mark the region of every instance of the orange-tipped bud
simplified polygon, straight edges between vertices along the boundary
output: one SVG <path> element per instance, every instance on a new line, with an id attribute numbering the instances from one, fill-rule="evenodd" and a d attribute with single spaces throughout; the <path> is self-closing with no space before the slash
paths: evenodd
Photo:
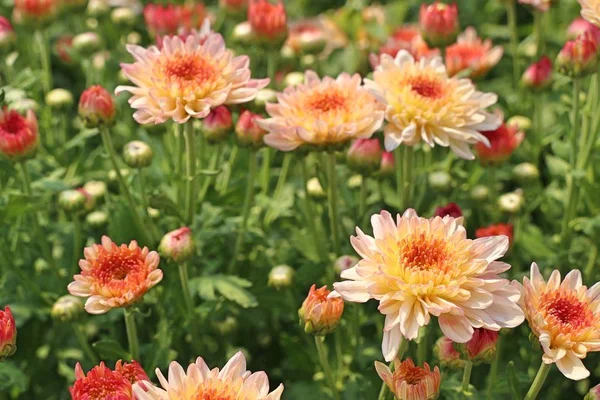
<path id="1" fill-rule="evenodd" d="M 326 286 L 316 289 L 316 285 L 313 284 L 308 295 L 299 311 L 300 323 L 304 328 L 305 332 L 317 336 L 327 335 L 335 330 L 341 318 L 344 308 L 344 303 L 341 297 L 329 297 L 331 292 Z"/>

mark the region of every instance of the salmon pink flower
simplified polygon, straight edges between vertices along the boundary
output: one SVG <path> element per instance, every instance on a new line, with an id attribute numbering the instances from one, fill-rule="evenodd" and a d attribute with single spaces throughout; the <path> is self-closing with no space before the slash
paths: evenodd
<path id="1" fill-rule="evenodd" d="M 358 138 L 369 138 L 382 124 L 384 114 L 382 104 L 361 85 L 361 78 L 359 74 L 350 75 L 344 72 L 336 78 L 325 77 L 321 80 L 314 71 L 305 71 L 305 83 L 293 87 L 289 87 L 277 95 L 278 104 L 267 104 L 266 109 L 271 118 L 261 121 L 260 125 L 270 133 L 265 138 L 265 144 L 283 151 L 291 151 L 302 146 L 313 146 L 323 150 L 330 146 L 339 146 Z"/>
<path id="2" fill-rule="evenodd" d="M 380 63 L 381 54 L 387 54 L 392 57 L 396 56 L 400 50 L 407 50 L 417 61 L 423 57 L 431 57 L 439 55 L 439 49 L 430 49 L 429 47 L 422 37 L 417 27 L 412 25 L 405 25 L 396 29 L 379 50 L 379 54 L 370 54 L 369 59 L 371 66 L 375 69 Z"/>
<path id="3" fill-rule="evenodd" d="M 60 4 L 59 0 L 14 0 L 13 20 L 17 23 L 24 23 L 41 24 L 47 22 L 55 17 L 59 10 Z"/>
<path id="4" fill-rule="evenodd" d="M 387 55 L 382 56 L 381 63 L 374 72 L 372 80 L 365 79 L 365 86 L 387 104 L 385 115 L 388 124 L 384 129 L 386 151 L 391 151 L 400 145 L 413 146 L 423 141 L 433 148 L 435 144 L 445 147 L 449 147 L 462 158 L 471 159 L 475 158 L 468 145 L 478 142 L 488 143 L 488 139 L 477 131 L 495 129 L 500 125 L 500 120 L 494 115 L 484 110 L 497 102 L 497 95 L 490 93 L 483 93 L 476 90 L 472 82 L 467 79 L 449 78 L 440 58 L 422 59 L 417 63 L 408 52 L 401 50 L 395 59 Z"/>
<path id="5" fill-rule="evenodd" d="M 213 108 L 223 104 L 237 104 L 247 102 L 255 98 L 257 91 L 268 84 L 268 79 L 257 80 L 250 78 L 249 60 L 247 56 L 234 57 L 231 51 L 226 49 L 223 38 L 220 34 L 212 33 L 205 40 L 192 34 L 183 41 L 180 37 L 167 37 L 163 39 L 163 49 L 152 46 L 147 49 L 129 44 L 127 48 L 136 61 L 132 64 L 121 64 L 122 72 L 137 86 L 120 86 L 115 90 L 117 94 L 126 91 L 134 95 L 128 101 L 135 110 L 134 117 L 139 124 L 162 123 L 172 118 L 176 123 L 184 123 L 191 118 L 205 118 Z"/>
<path id="6" fill-rule="evenodd" d="M 109 237 L 103 235 L 101 245 L 95 244 L 84 249 L 85 259 L 78 261 L 82 272 L 74 277 L 74 281 L 67 286 L 69 291 L 73 296 L 87 297 L 85 308 L 88 313 L 95 314 L 104 314 L 113 308 L 126 307 L 141 299 L 146 292 L 162 280 L 163 272 L 158 268 L 159 260 L 158 253 L 154 251 L 150 252 L 146 247 L 140 248 L 135 240 L 128 245 L 117 246 Z"/>
<path id="7" fill-rule="evenodd" d="M 287 17 L 285 8 L 283 3 L 279 0 L 272 2 L 269 0 L 250 0 L 248 8 L 247 17 L 253 32 L 260 39 L 271 43 L 284 41 L 283 40 L 287 34 Z"/>
<path id="8" fill-rule="evenodd" d="M 178 362 L 172 362 L 169 367 L 168 379 L 166 378 L 159 369 L 155 370 L 163 389 L 149 385 L 144 386 L 145 382 L 134 384 L 134 393 L 138 400 L 184 400 L 215 399 L 232 400 L 236 399 L 253 400 L 280 400 L 283 390 L 283 384 L 269 394 L 269 385 L 268 378 L 265 372 L 252 373 L 246 370 L 246 360 L 243 353 L 239 352 L 230 359 L 222 370 L 217 368 L 210 369 L 201 357 L 187 367 L 187 373 Z"/>
<path id="9" fill-rule="evenodd" d="M 339 323 L 344 309 L 344 303 L 341 297 L 328 297 L 331 292 L 326 286 L 316 289 L 316 285 L 313 284 L 298 313 L 300 318 L 300 322 L 304 328 L 305 332 L 317 336 L 322 336 L 333 332 Z"/>
<path id="10" fill-rule="evenodd" d="M 596 72 L 598 61 L 598 56 L 597 51 L 598 43 L 593 35 L 589 31 L 587 33 L 580 35 L 577 39 L 566 42 L 556 59 L 556 65 L 559 71 L 566 75 L 574 77 L 582 77 L 590 74 Z"/>
<path id="11" fill-rule="evenodd" d="M 450 76 L 453 76 L 464 71 L 468 71 L 469 78 L 478 78 L 483 76 L 500 61 L 503 54 L 503 49 L 499 46 L 492 46 L 491 39 L 483 40 L 478 37 L 476 30 L 472 27 L 468 27 L 458 38 L 456 43 L 450 46 L 446 50 L 446 67 Z"/>
<path id="12" fill-rule="evenodd" d="M 398 400 L 433 400 L 438 398 L 440 390 L 441 376 L 439 369 L 437 366 L 432 371 L 429 365 L 425 362 L 423 367 L 415 366 L 413 360 L 409 358 L 402 362 L 397 359 L 394 361 L 395 369 L 393 373 L 388 366 L 379 362 L 375 362 L 375 367 L 378 374 Z"/>
<path id="13" fill-rule="evenodd" d="M 12 160 L 17 160 L 25 158 L 32 155 L 36 151 L 39 142 L 38 135 L 38 125 L 36 116 L 32 110 L 28 110 L 25 117 L 16 111 L 5 108 L 0 110 L 0 153 Z"/>
<path id="14" fill-rule="evenodd" d="M 532 331 L 539 340 L 544 352 L 542 359 L 545 364 L 555 363 L 560 371 L 569 379 L 576 380 L 587 378 L 590 374 L 582 362 L 588 352 L 600 351 L 600 282 L 588 288 L 582 284 L 582 278 L 579 270 L 573 270 L 569 272 L 562 282 L 559 270 L 554 270 L 546 283 L 536 263 L 531 264 L 531 276 L 523 278 L 523 285 L 513 280 L 513 285 L 521 291 L 521 297 L 519 303 L 523 310 Z"/>
<path id="15" fill-rule="evenodd" d="M 335 291 L 348 301 L 363 303 L 371 299 L 379 301 L 379 311 L 386 316 L 382 348 L 385 359 L 389 362 L 395 358 L 403 338 L 411 340 L 416 339 L 420 327 L 428 325 L 432 316 L 438 317 L 438 322 L 442 332 L 454 342 L 465 343 L 471 339 L 475 328 L 484 328 L 497 331 L 504 327 L 515 327 L 524 321 L 523 313 L 516 303 L 520 293 L 499 275 L 511 268 L 509 264 L 497 261 L 508 250 L 508 239 L 503 236 L 491 237 L 473 240 L 467 239 L 461 218 L 445 217 L 421 218 L 410 208 L 402 216 L 398 215 L 395 221 L 389 212 L 385 211 L 370 217 L 375 237 L 368 236 L 357 227 L 357 235 L 351 238 L 352 245 L 362 259 L 354 267 L 340 274 L 346 281 L 334 283 Z"/>
<path id="16" fill-rule="evenodd" d="M 528 88 L 537 90 L 547 88 L 552 82 L 552 77 L 553 69 L 552 62 L 547 56 L 542 56 L 539 61 L 529 66 L 524 73 L 521 79 L 522 85 Z"/>
<path id="17" fill-rule="evenodd" d="M 80 97 L 78 109 L 79 116 L 80 116 L 88 127 L 96 127 L 102 125 L 110 125 L 115 118 L 116 110 L 113 98 L 108 91 L 101 86 L 97 85 L 94 85 L 85 90 Z"/>
<path id="18" fill-rule="evenodd" d="M 186 31 L 201 27 L 207 15 L 204 5 L 201 2 L 196 4 L 170 4 L 166 5 L 156 4 L 147 4 L 144 9 L 143 13 L 145 22 L 148 30 L 151 36 L 159 35 L 176 34 L 182 29 Z"/>
<path id="19" fill-rule="evenodd" d="M 441 3 L 437 0 L 431 5 L 421 4 L 419 16 L 419 22 L 421 34 L 428 44 L 434 47 L 444 47 L 456 40 L 460 27 L 458 17 L 458 8 L 456 3 L 450 4 Z"/>
<path id="20" fill-rule="evenodd" d="M 524 138 L 524 132 L 520 131 L 516 125 L 511 125 L 503 124 L 495 130 L 491 131 L 484 131 L 480 132 L 488 139 L 489 146 L 482 143 L 477 143 L 475 147 L 479 158 L 484 163 L 499 163 L 507 160 L 520 145 Z"/>
<path id="21" fill-rule="evenodd" d="M 582 17 L 596 26 L 600 27 L 600 0 L 578 0 L 582 8 L 581 13 Z"/>
<path id="22" fill-rule="evenodd" d="M 120 359 L 116 364 L 114 371 L 109 368 L 103 362 L 93 368 L 86 374 L 84 373 L 80 363 L 77 363 L 75 370 L 76 379 L 72 387 L 69 388 L 72 400 L 112 399 L 117 400 L 134 400 L 132 384 L 139 381 L 148 381 L 149 379 L 147 375 L 139 364 L 135 361 L 128 363 L 122 363 Z"/>
<path id="23" fill-rule="evenodd" d="M 13 355 L 16 351 L 16 343 L 17 333 L 15 321 L 10 309 L 7 305 L 4 310 L 5 311 L 0 310 L 0 361 L 7 357 Z"/>
<path id="24" fill-rule="evenodd" d="M 475 233 L 476 238 L 482 238 L 487 237 L 505 235 L 509 240 L 509 244 L 513 244 L 513 225 L 509 223 L 503 224 L 505 223 L 497 223 L 499 224 L 489 225 L 489 226 L 477 229 Z"/>

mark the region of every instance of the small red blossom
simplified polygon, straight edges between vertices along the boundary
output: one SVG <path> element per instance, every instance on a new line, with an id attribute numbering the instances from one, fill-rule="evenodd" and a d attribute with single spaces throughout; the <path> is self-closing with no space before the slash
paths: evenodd
<path id="1" fill-rule="evenodd" d="M 544 55 L 539 61 L 529 66 L 521 78 L 521 83 L 526 87 L 534 89 L 543 89 L 549 86 L 552 82 L 553 65 L 551 60 Z"/>
<path id="2" fill-rule="evenodd" d="M 485 131 L 481 132 L 488 140 L 490 145 L 489 147 L 484 143 L 479 142 L 475 146 L 479 159 L 485 163 L 499 163 L 504 161 L 509 158 L 512 154 L 520 145 L 524 138 L 524 133 L 516 126 L 503 123 L 500 127 L 493 131 Z"/>
<path id="3" fill-rule="evenodd" d="M 33 154 L 38 146 L 38 128 L 37 119 L 33 111 L 30 109 L 24 117 L 16 111 L 5 108 L 0 111 L 0 152 L 9 159 L 16 160 L 25 158 Z"/>
<path id="4" fill-rule="evenodd" d="M 7 305 L 4 311 L 0 310 L 0 361 L 5 358 L 10 356 L 14 354 L 16 350 L 16 342 L 17 332 L 14 318 L 9 307 Z"/>
<path id="5" fill-rule="evenodd" d="M 222 105 L 214 108 L 206 118 L 202 122 L 202 128 L 206 139 L 213 142 L 217 142 L 226 138 L 231 131 L 233 127 L 232 115 L 228 107 Z"/>
<path id="6" fill-rule="evenodd" d="M 0 50 L 8 48 L 15 40 L 16 36 L 12 25 L 8 19 L 0 15 Z"/>
<path id="7" fill-rule="evenodd" d="M 598 56 L 597 52 L 598 42 L 592 33 L 587 32 L 579 36 L 574 40 L 567 41 L 558 55 L 556 59 L 556 64 L 559 71 L 564 74 L 575 77 L 581 77 L 596 72 L 596 67 L 598 63 Z"/>
<path id="8" fill-rule="evenodd" d="M 257 122 L 261 120 L 261 116 L 250 111 L 246 110 L 240 115 L 236 124 L 235 130 L 238 141 L 241 145 L 251 147 L 261 147 L 263 144 L 263 137 L 268 133 Z"/>
<path id="9" fill-rule="evenodd" d="M 463 216 L 462 209 L 456 203 L 452 202 L 444 206 L 439 206 L 435 209 L 434 213 L 434 217 L 442 217 L 449 216 L 454 218 L 458 218 Z"/>
<path id="10" fill-rule="evenodd" d="M 362 173 L 366 173 L 375 171 L 380 167 L 382 155 L 383 153 L 379 139 L 375 138 L 368 139 L 356 139 L 351 145 L 346 156 L 348 165 L 355 170 Z"/>
<path id="11" fill-rule="evenodd" d="M 384 175 L 390 175 L 394 174 L 395 170 L 395 161 L 394 154 L 391 152 L 383 152 L 381 160 L 380 168 L 380 172 Z"/>
<path id="12" fill-rule="evenodd" d="M 460 27 L 458 19 L 458 8 L 456 3 L 450 4 L 441 3 L 438 1 L 430 5 L 424 4 L 421 5 L 419 17 L 420 30 L 423 37 L 432 47 L 442 47 L 454 42 L 458 34 Z"/>
<path id="13" fill-rule="evenodd" d="M 285 7 L 281 1 L 271 2 L 268 0 L 250 0 L 247 15 L 247 19 L 251 26 L 254 33 L 263 40 L 271 42 L 277 42 L 282 40 L 287 34 L 287 17 Z"/>
<path id="14" fill-rule="evenodd" d="M 510 245 L 513 243 L 513 225 L 509 223 L 503 224 L 505 223 L 499 223 L 497 224 L 491 225 L 477 229 L 475 233 L 476 238 L 481 238 L 486 237 L 503 235 L 508 237 Z"/>
<path id="15" fill-rule="evenodd" d="M 493 46 L 491 40 L 482 40 L 477 34 L 476 30 L 472 27 L 468 27 L 458 38 L 456 43 L 447 47 L 445 60 L 448 73 L 451 77 L 463 71 L 468 71 L 468 76 L 472 78 L 477 78 L 483 76 L 500 61 L 503 54 L 503 49 L 499 46 Z"/>
<path id="16" fill-rule="evenodd" d="M 13 20 L 19 23 L 26 23 L 30 22 L 36 24 L 45 22 L 53 18 L 58 12 L 60 5 L 59 0 L 15 0 L 14 3 Z"/>
<path id="17" fill-rule="evenodd" d="M 204 5 L 200 3 L 198 4 L 186 4 L 182 5 L 174 4 L 169 4 L 165 6 L 158 4 L 147 4 L 143 12 L 146 25 L 149 33 L 153 36 L 157 35 L 161 36 L 178 34 L 182 27 L 185 31 L 201 27 L 206 16 L 206 11 Z"/>
<path id="18" fill-rule="evenodd" d="M 114 119 L 116 111 L 114 101 L 109 92 L 101 86 L 95 85 L 87 89 L 81 94 L 78 111 L 80 116 L 85 122 L 87 127 L 93 127 L 110 124 Z"/>
<path id="19" fill-rule="evenodd" d="M 76 379 L 72 387 L 69 388 L 72 400 L 103 400 L 107 399 L 114 400 L 133 400 L 132 384 L 139 381 L 150 381 L 140 364 L 135 361 L 128 363 L 122 363 L 120 359 L 116 364 L 114 371 L 109 368 L 102 362 L 90 370 L 86 375 L 78 362 L 75 368 Z"/>

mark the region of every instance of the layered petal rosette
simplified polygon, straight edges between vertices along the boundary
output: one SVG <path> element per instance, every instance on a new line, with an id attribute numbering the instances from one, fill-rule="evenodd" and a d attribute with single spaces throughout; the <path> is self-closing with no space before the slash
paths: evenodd
<path id="1" fill-rule="evenodd" d="M 268 378 L 265 372 L 252 373 L 246 370 L 246 360 L 243 353 L 239 352 L 230 359 L 222 370 L 218 368 L 210 369 L 201 357 L 187 367 L 187 373 L 178 362 L 172 362 L 169 367 L 168 380 L 157 368 L 156 373 L 163 388 L 152 386 L 146 382 L 134 384 L 134 394 L 138 400 L 197 400 L 201 399 L 214 400 L 280 400 L 283 390 L 283 384 L 270 393 Z"/>
<path id="2" fill-rule="evenodd" d="M 588 352 L 600 351 L 600 282 L 588 288 L 582 284 L 582 277 L 579 270 L 573 270 L 569 272 L 561 283 L 560 271 L 556 270 L 552 272 L 547 282 L 543 278 L 536 263 L 532 263 L 530 277 L 524 277 L 522 285 L 514 280 L 512 284 L 522 292 L 519 304 L 524 312 L 530 327 L 539 340 L 544 352 L 542 359 L 545 364 L 555 363 L 561 372 L 569 379 L 580 380 L 588 377 L 590 373 L 582 363 Z"/>
<path id="3" fill-rule="evenodd" d="M 266 105 L 266 109 L 271 118 L 262 120 L 259 124 L 269 132 L 264 138 L 265 144 L 283 151 L 291 151 L 299 147 L 310 145 L 321 148 L 344 144 L 354 139 L 371 137 L 373 133 L 381 127 L 384 115 L 383 106 L 373 95 L 363 87 L 360 75 L 343 73 L 336 78 L 326 77 L 320 79 L 314 71 L 305 71 L 305 83 L 287 89 L 277 95 L 278 103 Z"/>
<path id="4" fill-rule="evenodd" d="M 371 217 L 374 236 L 369 236 L 357 227 L 357 236 L 351 238 L 352 245 L 362 258 L 356 266 L 341 273 L 345 281 L 333 284 L 336 292 L 349 301 L 362 303 L 372 299 L 379 301 L 379 311 L 386 316 L 382 348 L 385 359 L 389 361 L 394 359 L 403 338 L 411 340 L 416 338 L 420 327 L 429 324 L 432 315 L 437 317 L 442 332 L 454 342 L 465 343 L 471 339 L 476 327 L 495 331 L 520 325 L 524 319 L 523 312 L 516 303 L 520 296 L 519 291 L 498 275 L 511 267 L 507 263 L 497 261 L 508 249 L 508 238 L 504 236 L 488 237 L 474 240 L 468 239 L 461 218 L 445 217 L 421 218 L 410 208 L 402 216 L 398 215 L 395 222 L 390 212 L 384 211 Z"/>
<path id="5" fill-rule="evenodd" d="M 268 79 L 251 79 L 248 56 L 235 56 L 226 48 L 222 35 L 215 33 L 205 36 L 190 34 L 184 39 L 177 36 L 163 38 L 161 49 L 153 45 L 147 49 L 134 45 L 128 45 L 127 49 L 135 59 L 134 64 L 121 64 L 123 74 L 133 82 L 136 86 L 120 86 L 115 90 L 117 94 L 126 91 L 133 95 L 129 100 L 131 107 L 137 110 L 134 114 L 135 119 L 139 124 L 162 123 L 170 119 L 182 124 L 191 118 L 205 118 L 215 108 L 223 104 L 237 104 L 251 101 L 256 95 L 257 91 L 268 84 Z"/>
<path id="6" fill-rule="evenodd" d="M 82 272 L 74 277 L 74 281 L 68 285 L 68 290 L 73 296 L 88 297 L 85 306 L 87 312 L 93 314 L 103 314 L 114 308 L 125 307 L 137 301 L 152 287 L 161 281 L 163 277 L 163 273 L 158 267 L 160 260 L 157 251 L 151 251 L 146 247 L 141 248 L 134 240 L 128 245 L 117 246 L 108 236 L 103 236 L 101 245 L 95 244 L 84 249 L 85 259 L 78 261 Z"/>
<path id="7" fill-rule="evenodd" d="M 417 62 L 407 51 L 402 50 L 393 58 L 384 54 L 381 58 L 381 62 L 373 74 L 373 80 L 365 80 L 365 85 L 387 105 L 385 116 L 388 123 L 384 129 L 386 150 L 390 151 L 401 145 L 413 146 L 423 141 L 433 148 L 436 144 L 445 147 L 449 147 L 462 158 L 471 159 L 475 158 L 468 145 L 480 142 L 488 144 L 488 140 L 479 131 L 495 130 L 501 123 L 500 118 L 484 110 L 497 102 L 497 94 L 478 92 L 470 79 L 449 78 L 442 61 L 440 57 L 422 58 Z"/>

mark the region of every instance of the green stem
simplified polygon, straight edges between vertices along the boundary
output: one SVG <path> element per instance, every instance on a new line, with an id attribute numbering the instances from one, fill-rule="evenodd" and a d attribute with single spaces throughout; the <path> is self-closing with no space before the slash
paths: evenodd
<path id="1" fill-rule="evenodd" d="M 403 357 L 408 348 L 409 341 L 405 339 L 406 340 L 403 340 L 400 346 L 398 353 L 396 357 L 397 359 L 402 360 Z M 386 383 L 382 381 L 382 385 L 378 396 L 378 400 L 385 400 L 387 393 L 389 389 Z M 394 365 L 394 364 L 393 360 L 390 364 L 391 371 Z"/>
<path id="2" fill-rule="evenodd" d="M 192 223 L 195 211 L 195 194 L 196 172 L 196 148 L 193 121 L 188 121 L 184 127 L 184 134 L 186 154 L 186 174 L 185 199 L 185 223 L 190 226 Z"/>
<path id="3" fill-rule="evenodd" d="M 591 246 L 590 254 L 586 267 L 584 270 L 584 276 L 587 280 L 592 281 L 595 276 L 594 271 L 598 254 L 598 248 L 594 245 Z"/>
<path id="4" fill-rule="evenodd" d="M 72 264 L 74 268 L 74 273 L 77 273 L 79 270 L 78 261 L 83 251 L 82 246 L 83 248 L 82 241 L 83 243 L 82 232 L 82 228 L 81 219 L 80 215 L 74 215 L 73 218 L 74 245 L 73 252 L 73 259 Z"/>
<path id="5" fill-rule="evenodd" d="M 540 93 L 540 94 L 535 97 L 534 106 L 534 139 L 533 148 L 534 164 L 537 166 L 539 163 L 540 156 L 543 148 L 542 139 L 544 135 L 543 126 L 542 115 L 544 99 L 544 95 Z"/>
<path id="6" fill-rule="evenodd" d="M 496 346 L 496 353 L 493 360 L 491 365 L 490 370 L 488 377 L 487 394 L 488 399 L 492 400 L 494 397 L 494 391 L 497 379 L 498 369 L 500 363 L 501 355 L 501 349 L 503 340 L 501 335 L 498 339 Z"/>
<path id="7" fill-rule="evenodd" d="M 327 153 L 328 194 L 328 202 L 330 226 L 333 243 L 333 249 L 336 257 L 340 255 L 339 221 L 338 214 L 338 204 L 336 174 L 336 156 L 334 152 Z"/>
<path id="8" fill-rule="evenodd" d="M 518 48 L 519 39 L 517 27 L 516 14 L 516 1 L 512 0 L 505 2 L 506 6 L 508 25 L 510 33 L 510 44 L 512 56 L 513 82 L 513 88 L 517 89 L 520 75 L 519 65 Z"/>
<path id="9" fill-rule="evenodd" d="M 228 167 L 226 171 L 219 191 L 220 195 L 224 195 L 227 191 L 229 185 L 229 181 L 231 176 L 231 172 L 235 164 L 239 148 L 237 146 L 233 146 L 232 150 L 231 150 L 228 162 Z"/>
<path id="10" fill-rule="evenodd" d="M 299 163 L 301 167 L 302 181 L 304 189 L 303 192 L 304 196 L 303 200 L 306 213 L 306 219 L 310 235 L 311 236 L 320 259 L 324 262 L 327 258 L 323 246 L 323 242 L 320 238 L 320 235 L 315 222 L 316 211 L 312 201 L 306 189 L 309 178 L 308 169 L 307 167 L 308 157 L 304 157 Z"/>
<path id="11" fill-rule="evenodd" d="M 324 337 L 319 336 L 315 336 L 315 343 L 320 363 L 329 385 L 332 391 L 334 399 L 339 400 L 340 398 L 333 372 L 330 366 L 327 355 L 327 351 L 324 342 Z"/>
<path id="12" fill-rule="evenodd" d="M 420 329 L 422 329 L 420 340 L 417 346 L 417 361 L 419 365 L 421 365 L 428 360 L 427 356 L 428 344 L 428 331 L 427 326 L 424 326 Z"/>
<path id="13" fill-rule="evenodd" d="M 146 187 L 144 174 L 142 168 L 139 168 L 138 171 L 139 182 L 143 208 L 146 213 L 148 209 L 149 208 L 149 204 L 146 191 Z"/>
<path id="14" fill-rule="evenodd" d="M 129 187 L 122 176 L 117 157 L 108 128 L 103 125 L 100 129 L 101 135 L 107 152 L 109 156 L 118 181 L 120 186 L 121 191 L 124 195 L 131 210 L 134 221 L 147 243 L 154 243 L 154 239 L 147 230 L 139 213 L 138 207 L 129 190 Z"/>
<path id="15" fill-rule="evenodd" d="M 266 194 L 269 188 L 270 174 L 270 170 L 272 153 L 272 149 L 266 146 L 263 151 L 264 156 L 263 158 L 261 172 L 261 180 L 260 178 L 261 192 L 262 194 Z"/>
<path id="16" fill-rule="evenodd" d="M 83 327 L 77 324 L 73 326 L 74 333 L 77 339 L 81 348 L 91 363 L 95 365 L 99 364 L 99 359 L 90 345 L 86 336 L 83 331 Z"/>
<path id="17" fill-rule="evenodd" d="M 188 317 L 192 317 L 194 310 L 194 306 L 189 285 L 189 281 L 188 266 L 187 262 L 184 262 L 178 265 L 179 271 L 179 276 L 182 289 L 183 293 L 184 300 L 187 310 L 189 314 Z"/>
<path id="18" fill-rule="evenodd" d="M 543 20 L 544 12 L 534 11 L 534 23 L 536 42 L 536 59 L 539 59 L 544 52 L 544 41 Z"/>
<path id="19" fill-rule="evenodd" d="M 396 171 L 396 177 L 395 175 L 396 180 L 397 200 L 400 201 L 403 199 L 403 164 L 402 162 L 403 158 L 402 151 L 402 147 L 398 146 L 394 151 L 394 155 Z M 404 204 L 400 204 L 400 210 L 403 211 Z"/>
<path id="20" fill-rule="evenodd" d="M 403 156 L 402 160 L 403 166 L 403 174 L 402 179 L 403 183 L 402 190 L 402 205 L 401 210 L 404 210 L 412 206 L 412 188 L 414 187 L 413 180 L 414 155 L 414 151 L 412 147 L 408 146 L 403 146 Z"/>
<path id="21" fill-rule="evenodd" d="M 524 400 L 532 400 L 536 399 L 538 395 L 541 390 L 551 368 L 551 364 L 547 364 L 542 362 L 533 382 L 526 395 Z"/>
<path id="22" fill-rule="evenodd" d="M 216 144 L 214 151 L 209 162 L 209 170 L 215 170 L 219 161 L 221 153 L 221 148 L 222 148 L 221 144 Z M 201 202 L 205 199 L 206 195 L 211 184 L 213 180 L 213 176 L 209 176 L 203 181 L 202 185 L 199 196 L 198 196 Z"/>
<path id="23" fill-rule="evenodd" d="M 177 202 L 182 208 L 184 205 L 184 200 L 185 182 L 184 168 L 185 158 L 185 143 L 181 127 L 181 124 L 175 123 L 174 126 L 174 132 L 176 139 L 176 176 Z"/>
<path id="24" fill-rule="evenodd" d="M 249 155 L 248 175 L 247 184 L 242 212 L 242 222 L 237 234 L 232 257 L 228 269 L 228 273 L 234 273 L 237 260 L 246 231 L 251 207 L 254 195 L 254 183 L 257 171 L 257 164 L 256 160 L 257 156 L 255 151 L 252 151 Z"/>
<path id="25" fill-rule="evenodd" d="M 280 196 L 286 182 L 290 166 L 293 156 L 293 152 L 287 152 L 284 156 L 281 169 L 279 175 L 276 185 L 274 193 L 274 198 L 278 198 Z"/>
<path id="26" fill-rule="evenodd" d="M 361 184 L 359 189 L 358 214 L 359 221 L 363 222 L 362 221 L 362 220 L 365 216 L 366 210 L 366 199 L 367 195 L 366 186 L 366 176 L 362 176 Z"/>
<path id="27" fill-rule="evenodd" d="M 47 93 L 51 90 L 52 86 L 52 77 L 49 57 L 47 44 L 45 35 L 41 30 L 37 30 L 34 35 L 37 46 L 38 46 L 41 65 L 43 75 L 42 76 L 42 83 L 43 93 Z"/>
<path id="28" fill-rule="evenodd" d="M 465 361 L 463 376 L 462 381 L 462 390 L 463 394 L 465 394 L 469 393 L 470 378 L 471 376 L 473 364 L 471 361 Z"/>
<path id="29" fill-rule="evenodd" d="M 141 362 L 140 358 L 139 349 L 139 345 L 135 320 L 135 315 L 132 309 L 128 308 L 124 308 L 124 312 L 126 328 L 127 336 L 129 345 L 129 349 L 132 360 L 137 360 L 135 361 Z"/>

